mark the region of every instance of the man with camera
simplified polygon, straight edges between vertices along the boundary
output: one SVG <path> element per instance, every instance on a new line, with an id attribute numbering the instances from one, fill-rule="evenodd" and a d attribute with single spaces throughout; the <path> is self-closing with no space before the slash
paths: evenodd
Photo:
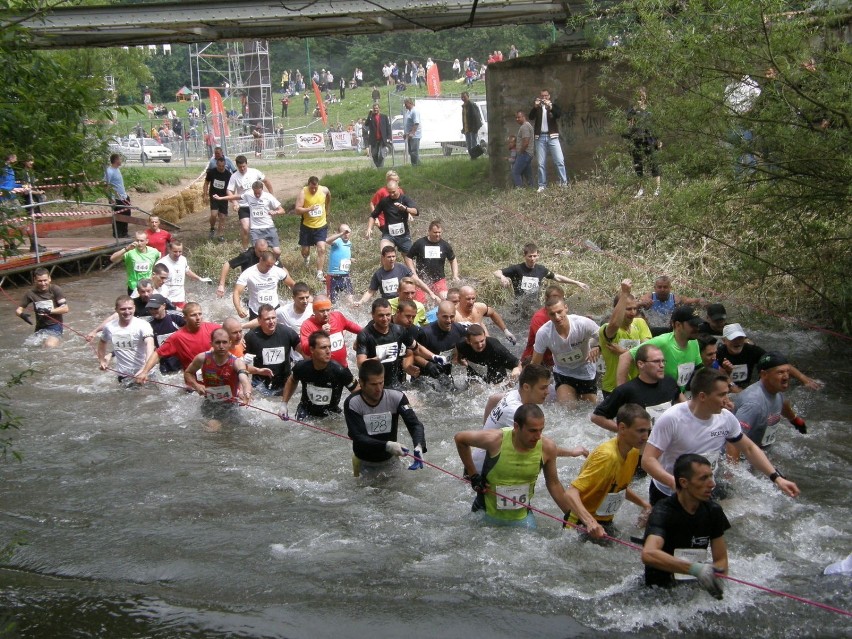
<path id="1" fill-rule="evenodd" d="M 529 119 L 533 124 L 538 165 L 538 192 L 545 191 L 547 184 L 546 153 L 549 153 L 557 171 L 561 186 L 567 186 L 567 177 L 563 153 L 560 143 L 558 125 L 557 121 L 561 116 L 562 112 L 560 107 L 552 103 L 549 91 L 545 89 L 541 91 L 539 97 L 535 99 L 534 105 L 529 114 Z"/>

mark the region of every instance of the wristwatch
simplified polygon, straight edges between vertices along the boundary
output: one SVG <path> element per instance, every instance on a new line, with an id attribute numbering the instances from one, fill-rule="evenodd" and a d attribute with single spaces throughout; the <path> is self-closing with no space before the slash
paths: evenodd
<path id="1" fill-rule="evenodd" d="M 775 471 L 768 476 L 769 480 L 773 483 L 780 477 L 780 478 L 784 478 L 784 476 L 781 472 L 776 469 Z"/>

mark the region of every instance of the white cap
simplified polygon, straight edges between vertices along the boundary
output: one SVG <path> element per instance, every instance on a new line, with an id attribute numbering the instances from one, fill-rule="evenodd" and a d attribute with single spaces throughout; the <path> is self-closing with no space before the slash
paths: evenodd
<path id="1" fill-rule="evenodd" d="M 723 338 L 727 340 L 733 340 L 739 337 L 746 337 L 746 334 L 743 329 L 741 325 L 737 323 L 732 323 L 724 326 L 723 331 Z"/>

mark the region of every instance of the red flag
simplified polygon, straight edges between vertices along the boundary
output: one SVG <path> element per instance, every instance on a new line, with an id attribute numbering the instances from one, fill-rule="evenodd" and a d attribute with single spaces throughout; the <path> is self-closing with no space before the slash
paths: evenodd
<path id="1" fill-rule="evenodd" d="M 224 109 L 221 95 L 216 89 L 209 89 L 209 97 L 210 97 L 212 120 L 214 135 L 221 140 L 220 138 L 230 136 L 228 122 Z M 223 126 L 224 131 L 220 131 L 220 121 Z"/>
<path id="2" fill-rule="evenodd" d="M 316 82 L 312 80 L 312 85 L 313 89 L 317 102 L 321 118 L 324 124 L 327 125 L 328 119 L 323 100 L 318 86 Z"/>
<path id="3" fill-rule="evenodd" d="M 426 79 L 428 95 L 432 97 L 440 97 L 441 93 L 441 88 L 438 67 L 437 63 L 431 66 L 426 75 Z"/>

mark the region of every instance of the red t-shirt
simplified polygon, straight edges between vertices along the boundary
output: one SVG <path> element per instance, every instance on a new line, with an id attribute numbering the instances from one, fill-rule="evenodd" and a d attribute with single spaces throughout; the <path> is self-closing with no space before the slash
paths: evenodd
<path id="1" fill-rule="evenodd" d="M 524 362 L 529 362 L 533 355 L 535 338 L 537 332 L 543 325 L 547 323 L 550 319 L 544 307 L 534 313 L 532 317 L 528 334 L 528 341 L 520 359 Z M 549 367 L 553 367 L 554 362 L 550 349 L 547 349 L 543 356 L 542 364 Z"/>
<path id="2" fill-rule="evenodd" d="M 380 141 L 382 139 L 381 122 L 381 114 L 373 115 L 375 123 L 375 136 L 377 141 Z"/>
<path id="3" fill-rule="evenodd" d="M 148 237 L 148 245 L 160 251 L 161 257 L 167 255 L 167 244 L 171 241 L 172 237 L 171 233 L 161 229 L 155 233 L 149 229 L 144 230 Z"/>
<path id="4" fill-rule="evenodd" d="M 348 366 L 346 346 L 343 334 L 344 330 L 357 335 L 362 330 L 360 326 L 348 319 L 341 313 L 333 310 L 329 315 L 330 334 L 332 347 L 331 358 L 345 367 Z M 300 330 L 300 339 L 303 352 L 306 358 L 310 358 L 309 336 L 316 331 L 322 330 L 322 326 L 317 324 L 312 316 L 304 321 Z"/>
<path id="5" fill-rule="evenodd" d="M 156 351 L 161 359 L 171 356 L 178 356 L 182 369 L 186 369 L 192 361 L 198 354 L 208 351 L 211 345 L 211 334 L 217 329 L 222 327 L 218 324 L 204 322 L 196 333 L 190 333 L 184 326 L 172 334 Z"/>

